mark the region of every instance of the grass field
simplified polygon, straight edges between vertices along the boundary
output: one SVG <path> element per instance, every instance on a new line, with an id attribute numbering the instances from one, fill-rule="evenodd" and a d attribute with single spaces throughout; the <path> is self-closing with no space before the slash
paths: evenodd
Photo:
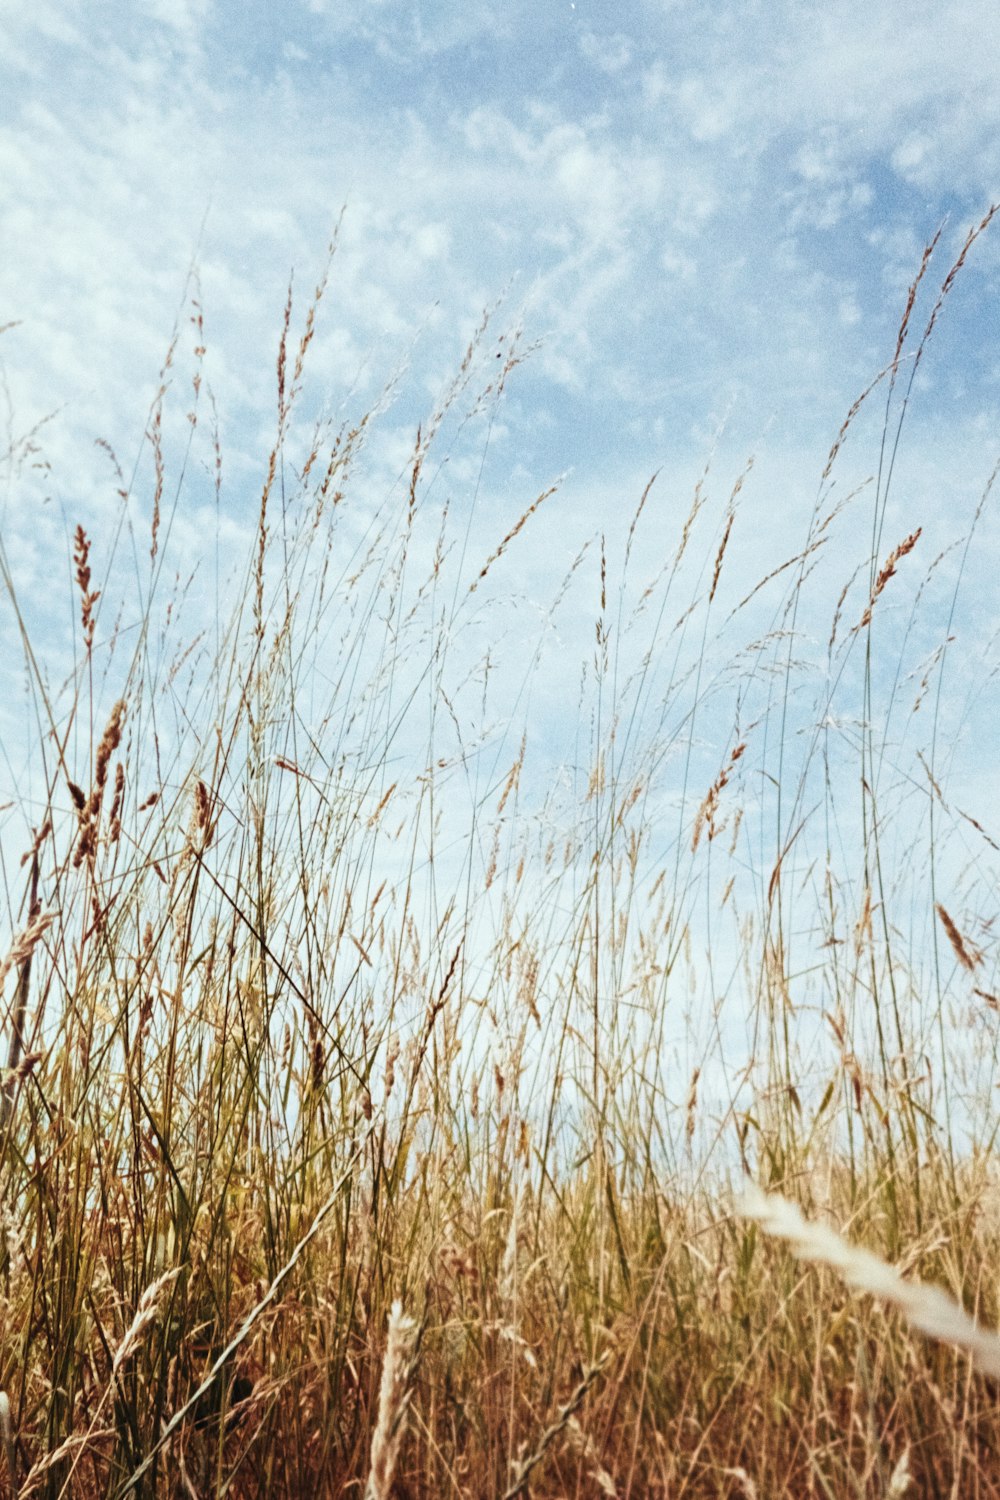
<path id="1" fill-rule="evenodd" d="M 802 532 L 747 585 L 741 528 L 750 468 L 716 492 L 710 470 L 682 507 L 661 505 L 654 479 L 603 536 L 581 539 L 558 597 L 527 617 L 513 585 L 557 496 L 544 487 L 481 549 L 458 492 L 450 514 L 440 459 L 494 418 L 523 350 L 484 323 L 389 489 L 376 495 L 366 457 L 385 404 L 342 428 L 301 417 L 325 284 L 281 329 L 276 425 L 242 565 L 223 587 L 218 535 L 225 458 L 200 370 L 205 343 L 197 301 L 184 309 L 132 478 L 115 470 L 113 522 L 72 536 L 73 632 L 40 645 L 36 609 L 4 565 L 4 638 L 24 650 L 31 715 L 18 801 L 2 813 L 10 930 L 0 1019 L 7 1063 L 0 1098 L 0 1473 L 17 1496 L 357 1496 L 982 1497 L 999 1495 L 1000 1176 L 995 1166 L 997 829 L 988 809 L 953 799 L 948 768 L 996 663 L 953 659 L 962 583 L 990 513 L 990 478 L 948 557 L 923 556 L 918 526 L 897 523 L 893 479 L 912 389 L 962 267 L 988 215 L 944 276 L 928 251 L 881 373 L 838 430 Z M 855 439 L 873 477 L 850 492 L 836 479 Z"/>

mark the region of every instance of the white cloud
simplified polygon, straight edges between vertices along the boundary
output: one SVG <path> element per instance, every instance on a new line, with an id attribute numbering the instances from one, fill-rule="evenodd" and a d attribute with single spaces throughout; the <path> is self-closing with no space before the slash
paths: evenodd
<path id="1" fill-rule="evenodd" d="M 668 246 L 663 252 L 661 258 L 661 265 L 668 276 L 677 277 L 686 282 L 693 282 L 698 273 L 698 266 L 697 259 L 692 255 L 681 252 L 672 246 Z"/>
<path id="2" fill-rule="evenodd" d="M 169 28 L 189 47 L 200 48 L 202 28 L 211 11 L 211 0 L 143 0 L 141 9 L 145 11 L 153 22 Z"/>
<path id="3" fill-rule="evenodd" d="M 612 34 L 600 34 L 588 29 L 580 34 L 578 45 L 581 55 L 603 72 L 613 75 L 624 71 L 632 61 L 633 49 L 630 40 L 620 32 Z"/>
<path id="4" fill-rule="evenodd" d="M 961 50 L 988 13 L 968 0 L 947 19 L 920 3 L 905 36 L 889 38 L 888 19 L 852 0 L 843 25 L 827 24 L 824 8 L 786 4 L 738 12 L 717 6 L 657 7 L 648 25 L 610 35 L 584 29 L 572 42 L 525 6 L 494 31 L 489 6 L 361 7 L 322 16 L 291 12 L 268 52 L 261 16 L 237 33 L 235 13 L 194 3 L 121 20 L 112 45 L 56 0 L 43 0 L 30 19 L 12 12 L 13 47 L 5 65 L 23 79 L 46 80 L 47 57 L 59 55 L 59 87 L 25 85 L 0 136 L 0 165 L 11 188 L 3 208 L 5 242 L 22 248 L 0 266 L 3 315 L 26 320 L 2 354 L 24 422 L 68 399 L 53 453 L 69 464 L 82 434 L 135 443 L 207 206 L 212 204 L 199 254 L 214 383 L 233 422 L 263 423 L 271 411 L 276 330 L 290 264 L 307 296 L 329 229 L 346 200 L 348 213 L 314 356 L 334 404 L 357 379 L 371 393 L 423 328 L 430 368 L 442 370 L 487 302 L 519 271 L 532 331 L 547 336 L 533 366 L 534 404 L 551 415 L 571 391 L 581 434 L 592 442 L 602 391 L 628 407 L 619 417 L 655 438 L 665 402 L 681 404 L 666 430 L 686 429 L 735 387 L 752 407 L 751 426 L 797 393 L 801 420 L 820 423 L 880 362 L 879 330 L 913 275 L 929 224 L 885 188 L 894 171 L 934 192 L 936 183 L 986 190 L 993 146 L 992 92 L 970 93 Z M 521 48 L 498 93 L 482 85 L 461 41 Z M 591 94 L 596 69 L 614 80 L 596 112 Z M 553 415 L 546 446 L 573 447 Z M 386 40 L 395 62 L 379 64 L 374 39 Z M 305 63 L 293 87 L 279 60 Z M 630 68 L 642 69 L 640 88 L 624 86 Z M 982 46 L 968 66 L 983 74 Z"/>
<path id="5" fill-rule="evenodd" d="M 690 75 L 681 80 L 675 91 L 676 104 L 681 118 L 695 142 L 716 142 L 734 129 L 736 104 L 735 91 L 726 95 L 704 77 Z"/>
<path id="6" fill-rule="evenodd" d="M 853 327 L 861 321 L 862 313 L 855 298 L 849 294 L 840 298 L 837 309 L 838 317 L 842 325 L 849 327 Z"/>

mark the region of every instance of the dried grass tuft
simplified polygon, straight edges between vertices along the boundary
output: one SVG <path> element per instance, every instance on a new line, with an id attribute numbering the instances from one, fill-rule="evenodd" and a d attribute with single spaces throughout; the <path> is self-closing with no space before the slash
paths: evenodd
<path id="1" fill-rule="evenodd" d="M 44 912 L 40 911 L 33 915 L 21 932 L 17 934 L 5 959 L 0 962 L 0 993 L 2 993 L 4 982 L 12 969 L 22 967 L 32 955 L 37 944 L 42 940 L 59 913 L 51 910 Z"/>
<path id="2" fill-rule="evenodd" d="M 895 575 L 897 564 L 913 550 L 922 533 L 922 528 L 918 527 L 915 531 L 906 537 L 890 554 L 878 575 L 873 586 L 868 604 L 855 631 L 861 631 L 871 622 L 874 606 L 890 580 Z"/>
<path id="3" fill-rule="evenodd" d="M 16 1471 L 16 1457 L 9 1397 L 5 1391 L 0 1391 L 0 1431 L 7 1463 L 8 1477 L 8 1485 L 12 1500 L 17 1500 L 18 1490 Z"/>
<path id="4" fill-rule="evenodd" d="M 908 1493 L 913 1482 L 910 1466 L 910 1448 L 905 1448 L 894 1469 L 886 1495 L 886 1500 L 900 1500 Z"/>
<path id="5" fill-rule="evenodd" d="M 938 902 L 936 910 L 957 959 L 961 966 L 968 972 L 974 972 L 978 962 L 981 962 L 981 956 L 970 947 L 957 925 L 944 906 Z"/>
<path id="6" fill-rule="evenodd" d="M 378 1419 L 372 1440 L 370 1469 L 364 1500 L 390 1500 L 393 1480 L 403 1436 L 406 1428 L 415 1370 L 414 1349 L 417 1324 L 404 1314 L 399 1300 L 392 1304 L 388 1320 L 388 1335 L 380 1386 Z"/>
<path id="7" fill-rule="evenodd" d="M 765 1233 L 788 1242 L 797 1258 L 827 1265 L 838 1272 L 851 1288 L 870 1294 L 898 1308 L 913 1328 L 928 1337 L 969 1351 L 978 1370 L 995 1379 L 1000 1379 L 1000 1336 L 995 1331 L 981 1328 L 949 1294 L 939 1287 L 904 1279 L 900 1272 L 872 1252 L 854 1246 L 828 1226 L 806 1220 L 798 1206 L 778 1195 L 767 1195 L 751 1184 L 745 1189 L 739 1207 L 742 1215 L 759 1223 Z"/>
<path id="8" fill-rule="evenodd" d="M 161 1295 L 180 1275 L 180 1268 L 173 1268 L 163 1274 L 146 1288 L 140 1297 L 134 1318 L 113 1357 L 112 1378 L 117 1378 L 123 1364 L 138 1347 L 146 1330 L 157 1320 Z"/>

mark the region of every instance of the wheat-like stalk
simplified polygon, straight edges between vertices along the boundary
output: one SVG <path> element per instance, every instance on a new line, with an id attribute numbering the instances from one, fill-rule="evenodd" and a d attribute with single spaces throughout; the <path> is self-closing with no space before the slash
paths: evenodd
<path id="1" fill-rule="evenodd" d="M 910 1450 L 906 1447 L 894 1468 L 886 1495 L 886 1500 L 901 1500 L 908 1492 L 913 1481 L 909 1463 L 910 1455 Z"/>
<path id="2" fill-rule="evenodd" d="M 17 1500 L 18 1492 L 16 1473 L 16 1459 L 9 1397 L 5 1391 L 0 1391 L 0 1434 L 2 1438 L 8 1469 L 8 1485 L 12 1500 Z"/>
<path id="3" fill-rule="evenodd" d="M 201 1383 L 162 1429 L 156 1442 L 118 1491 L 119 1500 L 131 1492 L 152 1465 L 157 1454 L 168 1442 L 190 1412 L 208 1391 L 230 1358 L 245 1341 L 262 1314 L 275 1298 L 281 1286 L 295 1268 L 300 1258 L 340 1199 L 345 1185 L 350 1178 L 357 1160 L 374 1129 L 372 1124 L 363 1140 L 356 1147 L 335 1187 L 318 1211 L 309 1229 L 297 1243 L 290 1257 L 279 1270 L 265 1293 L 244 1318 L 237 1331 L 215 1360 Z"/>
<path id="4" fill-rule="evenodd" d="M 548 488 L 483 537 L 487 442 L 521 333 L 486 339 L 488 315 L 389 485 L 396 426 L 357 469 L 397 383 L 342 422 L 304 382 L 326 277 L 294 330 L 287 300 L 277 359 L 277 424 L 246 526 L 223 494 L 221 440 L 197 433 L 204 344 L 200 292 L 184 305 L 147 421 L 149 543 L 133 585 L 116 530 L 136 508 L 120 464 L 107 538 L 69 531 L 74 640 L 29 640 L 55 599 L 19 600 L 1 547 L 0 593 L 22 639 L 29 692 L 23 775 L 5 752 L 0 827 L 6 869 L 20 850 L 27 888 L 16 903 L 8 872 L 0 973 L 0 1496 L 237 1492 L 252 1465 L 275 1494 L 389 1494 L 676 1493 L 701 1485 L 748 1500 L 857 1495 L 903 1500 L 926 1474 L 955 1471 L 955 1492 L 993 1492 L 1000 1474 L 1000 1408 L 938 1390 L 909 1326 L 972 1351 L 980 1368 L 1000 1374 L 1000 1341 L 963 1312 L 995 1260 L 1000 1202 L 992 1070 L 970 1066 L 997 999 L 1000 938 L 988 912 L 1000 843 L 952 798 L 943 733 L 967 711 L 943 692 L 958 606 L 939 553 L 915 591 L 908 622 L 867 629 L 918 555 L 919 513 L 883 546 L 893 514 L 904 358 L 935 238 L 911 287 L 892 359 L 840 425 L 804 536 L 763 556 L 768 537 L 734 529 L 751 458 L 718 508 L 715 443 L 670 545 L 674 501 L 592 525 L 566 508 L 522 578 L 502 576 L 555 499 Z M 831 1203 L 816 1226 L 779 1198 L 749 1203 L 764 1229 L 907 1314 L 883 1319 L 877 1354 L 840 1378 L 820 1367 L 843 1326 L 844 1282 L 797 1265 L 819 1290 L 786 1306 L 786 1284 L 708 1184 L 727 1169 L 731 1129 L 746 1171 L 753 1148 L 782 1163 L 787 1182 L 822 1173 Z M 924 1260 L 948 1243 L 958 1299 L 840 1237 L 858 1200 L 895 1247 L 919 1221 Z M 876 478 L 832 476 L 840 449 L 876 390 L 886 398 Z M 215 587 L 195 597 L 214 541 L 183 475 L 215 460 Z M 194 332 L 190 462 L 168 475 L 186 415 L 175 404 L 186 329 Z M 927 705 L 926 757 L 899 729 L 897 698 L 914 675 Z M 801 988 L 831 993 L 832 1076 Z M 694 1025 L 677 1051 L 667 1000 L 688 990 Z M 921 985 L 937 922 L 956 964 Z M 846 520 L 857 495 L 875 490 L 872 531 Z M 996 684 L 996 639 L 975 653 L 977 679 Z M 562 581 L 548 602 L 533 589 L 567 548 Z M 785 933 L 814 932 L 807 981 Z M 753 1025 L 730 1058 L 724 1006 Z M 956 995 L 976 1032 L 948 1035 Z M 964 539 L 972 549 L 997 467 Z M 24 444 L 0 460 L 15 484 Z M 837 805 L 857 786 L 860 818 Z M 549 691 L 579 673 L 578 696 Z M 583 564 L 599 563 L 588 605 Z"/>
<path id="5" fill-rule="evenodd" d="M 105 1405 L 116 1385 L 122 1365 L 139 1346 L 144 1332 L 158 1318 L 162 1293 L 180 1276 L 180 1268 L 174 1268 L 167 1271 L 145 1289 L 140 1297 L 136 1312 L 113 1357 L 110 1382 L 95 1410 L 89 1428 L 84 1432 L 69 1435 L 60 1446 L 36 1462 L 27 1476 L 24 1494 L 31 1493 L 49 1470 L 72 1452 L 73 1458 L 68 1475 L 59 1493 L 60 1500 L 68 1493 L 77 1467 L 89 1444 L 110 1437 L 114 1429 L 98 1429 L 98 1421 Z M 15 1495 L 12 1448 L 8 1448 L 8 1461 L 10 1469 L 12 1491 Z M 4 1413 L 0 1408 L 0 1426 Z"/>
<path id="6" fill-rule="evenodd" d="M 123 1364 L 139 1345 L 146 1328 L 158 1318 L 161 1293 L 180 1276 L 180 1268 L 174 1268 L 167 1271 L 145 1289 L 138 1302 L 136 1313 L 119 1346 L 113 1357 L 112 1380 L 117 1378 Z"/>
<path id="7" fill-rule="evenodd" d="M 592 1435 L 583 1428 L 575 1416 L 571 1416 L 566 1427 L 567 1436 L 571 1447 L 577 1452 L 586 1465 L 589 1473 L 601 1493 L 615 1500 L 617 1489 L 613 1478 L 601 1461 L 600 1455 Z"/>
<path id="8" fill-rule="evenodd" d="M 854 1246 L 828 1226 L 806 1220 L 798 1206 L 778 1195 L 767 1195 L 751 1184 L 745 1190 L 739 1207 L 743 1215 L 758 1222 L 766 1233 L 789 1243 L 797 1258 L 831 1266 L 855 1290 L 866 1292 L 898 1308 L 913 1327 L 926 1336 L 968 1350 L 978 1370 L 1000 1380 L 1000 1334 L 980 1327 L 950 1295 L 939 1287 L 904 1279 L 897 1270 L 872 1252 Z"/>
<path id="9" fill-rule="evenodd" d="M 416 1328 L 414 1320 L 403 1313 L 401 1302 L 397 1300 L 392 1304 L 388 1321 L 388 1336 L 380 1386 L 378 1419 L 372 1441 L 370 1470 L 364 1500 L 389 1500 L 398 1455 L 407 1420 L 414 1370 L 413 1351 Z"/>
<path id="10" fill-rule="evenodd" d="M 72 1455 L 69 1476 L 57 1496 L 57 1500 L 64 1500 L 80 1459 L 90 1446 L 105 1443 L 115 1435 L 115 1428 L 99 1427 L 92 1424 L 86 1431 L 71 1434 L 57 1447 L 37 1460 L 27 1474 L 23 1486 L 15 1492 L 19 1500 L 27 1500 L 40 1489 L 53 1470 Z"/>
<path id="11" fill-rule="evenodd" d="M 22 931 L 16 935 L 7 955 L 0 963 L 0 990 L 11 970 L 24 964 L 49 929 L 58 914 L 56 911 L 40 911 L 33 916 Z"/>
<path id="12" fill-rule="evenodd" d="M 566 1402 L 558 1408 L 555 1418 L 542 1432 L 532 1452 L 527 1456 L 513 1463 L 510 1483 L 504 1493 L 503 1500 L 515 1500 L 526 1491 L 531 1472 L 542 1462 L 556 1438 L 566 1430 L 597 1379 L 601 1375 L 611 1356 L 611 1350 L 606 1350 L 604 1354 L 586 1370 L 582 1378 Z"/>

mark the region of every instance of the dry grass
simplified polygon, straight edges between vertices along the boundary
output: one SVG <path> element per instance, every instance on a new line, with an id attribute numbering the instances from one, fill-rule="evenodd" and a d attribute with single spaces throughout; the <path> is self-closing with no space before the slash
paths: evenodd
<path id="1" fill-rule="evenodd" d="M 164 364 L 136 479 L 116 478 L 114 524 L 73 525 L 73 642 L 46 641 L 0 550 L 7 610 L 23 635 L 34 724 L 2 835 L 10 929 L 0 973 L 5 1054 L 0 1113 L 0 1429 L 9 1492 L 25 1496 L 554 1496 L 784 1497 L 993 1496 L 1000 1493 L 997 1326 L 1000 1184 L 995 1165 L 996 844 L 983 809 L 959 807 L 949 788 L 950 749 L 975 696 L 952 705 L 947 667 L 961 572 L 936 559 L 910 588 L 918 526 L 892 551 L 880 545 L 914 372 L 985 219 L 945 275 L 914 353 L 907 346 L 934 258 L 926 255 L 905 307 L 894 359 L 840 426 L 803 535 L 749 579 L 739 547 L 750 464 L 714 507 L 709 465 L 665 559 L 663 504 L 651 480 L 621 537 L 583 538 L 535 639 L 510 601 L 516 567 L 561 499 L 549 484 L 490 533 L 441 494 L 443 462 L 483 443 L 523 350 L 482 325 L 388 486 L 371 447 L 389 398 L 341 429 L 308 417 L 308 365 L 327 274 L 295 333 L 288 299 L 276 366 L 277 419 L 228 616 L 187 586 L 171 552 L 192 456 L 226 502 L 221 438 L 206 414 L 205 333 L 196 301 Z M 878 390 L 876 481 L 831 492 Z M 545 641 L 584 620 L 586 638 L 568 690 L 572 637 L 552 664 Z M 766 1192 L 734 1216 L 731 1189 L 748 1175 Z M 960 556 L 974 559 L 981 503 Z"/>
<path id="2" fill-rule="evenodd" d="M 850 1287 L 876 1297 L 899 1309 L 912 1327 L 927 1336 L 971 1353 L 975 1367 L 994 1379 L 1000 1378 L 1000 1334 L 980 1328 L 953 1297 L 948 1296 L 942 1289 L 904 1278 L 899 1271 L 872 1253 L 853 1246 L 828 1226 L 807 1221 L 797 1206 L 778 1195 L 765 1195 L 751 1185 L 742 1196 L 741 1213 L 761 1224 L 766 1233 L 790 1243 L 797 1257 L 833 1267 Z"/>
<path id="3" fill-rule="evenodd" d="M 400 1447 L 407 1423 L 415 1361 L 413 1346 L 416 1327 L 414 1322 L 403 1314 L 401 1304 L 396 1300 L 389 1312 L 388 1333 L 379 1394 L 378 1419 L 372 1438 L 370 1470 L 364 1500 L 390 1500 Z"/>

